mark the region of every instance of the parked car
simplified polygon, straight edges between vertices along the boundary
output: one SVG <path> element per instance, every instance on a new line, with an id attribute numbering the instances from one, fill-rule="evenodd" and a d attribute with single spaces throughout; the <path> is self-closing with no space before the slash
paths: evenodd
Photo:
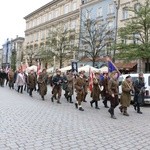
<path id="1" fill-rule="evenodd" d="M 144 75 L 145 89 L 144 105 L 145 104 L 150 104 L 150 73 L 145 73 L 142 75 Z M 134 73 L 136 74 L 125 74 L 120 76 L 119 79 L 119 93 L 121 96 L 122 90 L 122 85 L 121 87 L 122 81 L 124 81 L 126 77 L 126 76 L 130 75 L 132 77 L 132 81 L 133 83 L 137 80 L 139 75 L 137 74 L 139 73 Z M 134 93 L 132 95 L 131 101 L 133 101 Z"/>

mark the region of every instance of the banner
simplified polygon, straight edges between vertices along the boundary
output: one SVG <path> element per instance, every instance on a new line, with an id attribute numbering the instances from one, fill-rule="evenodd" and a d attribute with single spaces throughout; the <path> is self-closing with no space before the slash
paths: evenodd
<path id="1" fill-rule="evenodd" d="M 71 65 L 72 69 L 72 71 L 75 75 L 78 71 L 78 65 L 76 61 L 72 61 Z"/>

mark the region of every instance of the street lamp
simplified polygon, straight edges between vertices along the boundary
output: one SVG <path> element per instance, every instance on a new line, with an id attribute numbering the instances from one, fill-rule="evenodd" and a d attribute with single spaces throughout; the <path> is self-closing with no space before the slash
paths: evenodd
<path id="1" fill-rule="evenodd" d="M 115 47 L 113 53 L 113 62 L 115 62 L 116 46 L 117 42 L 117 38 L 118 24 L 118 13 L 120 6 L 120 0 L 116 1 L 118 2 L 114 1 L 114 2 L 116 9 L 116 17 L 115 26 L 116 24 L 115 31 L 115 37 L 114 41 Z"/>

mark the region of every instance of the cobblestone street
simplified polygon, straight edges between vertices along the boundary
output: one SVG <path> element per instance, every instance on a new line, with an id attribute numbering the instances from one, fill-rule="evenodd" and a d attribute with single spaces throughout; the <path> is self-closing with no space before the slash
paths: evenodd
<path id="1" fill-rule="evenodd" d="M 0 150 L 150 150 L 149 142 L 150 144 L 150 107 L 142 107 L 141 110 L 144 114 L 137 114 L 131 105 L 128 111 L 130 115 L 129 117 L 123 116 L 119 111 L 118 106 L 115 111 L 117 119 L 111 119 L 107 108 L 104 108 L 101 101 L 99 105 L 101 110 L 96 110 L 95 107 L 91 108 L 89 102 L 91 99 L 87 96 L 87 103 L 83 103 L 84 113 L 74 108 L 74 104 L 67 103 L 63 95 L 61 100 L 62 104 L 52 103 L 50 99 L 51 94 L 49 89 L 47 96 L 43 102 L 37 92 L 33 92 L 33 98 L 29 97 L 25 91 L 23 94 L 18 93 L 14 90 L 10 90 L 8 87 L 0 88 Z"/>

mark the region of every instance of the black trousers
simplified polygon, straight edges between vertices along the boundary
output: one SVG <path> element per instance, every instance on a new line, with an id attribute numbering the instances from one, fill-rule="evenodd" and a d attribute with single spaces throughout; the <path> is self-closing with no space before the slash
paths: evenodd
<path id="1" fill-rule="evenodd" d="M 119 103 L 118 96 L 118 95 L 113 96 L 115 97 L 110 96 L 110 103 L 111 107 L 110 105 L 110 111 L 113 116 L 114 114 L 114 110 L 116 107 L 116 105 L 117 107 Z"/>
<path id="2" fill-rule="evenodd" d="M 23 93 L 23 85 L 20 86 L 18 86 L 18 90 L 17 91 L 19 92 L 20 91 L 20 93 Z M 21 90 L 21 91 L 20 91 Z"/>
<path id="3" fill-rule="evenodd" d="M 34 89 L 32 88 L 30 88 L 29 91 L 29 95 L 32 96 L 32 93 Z"/>

